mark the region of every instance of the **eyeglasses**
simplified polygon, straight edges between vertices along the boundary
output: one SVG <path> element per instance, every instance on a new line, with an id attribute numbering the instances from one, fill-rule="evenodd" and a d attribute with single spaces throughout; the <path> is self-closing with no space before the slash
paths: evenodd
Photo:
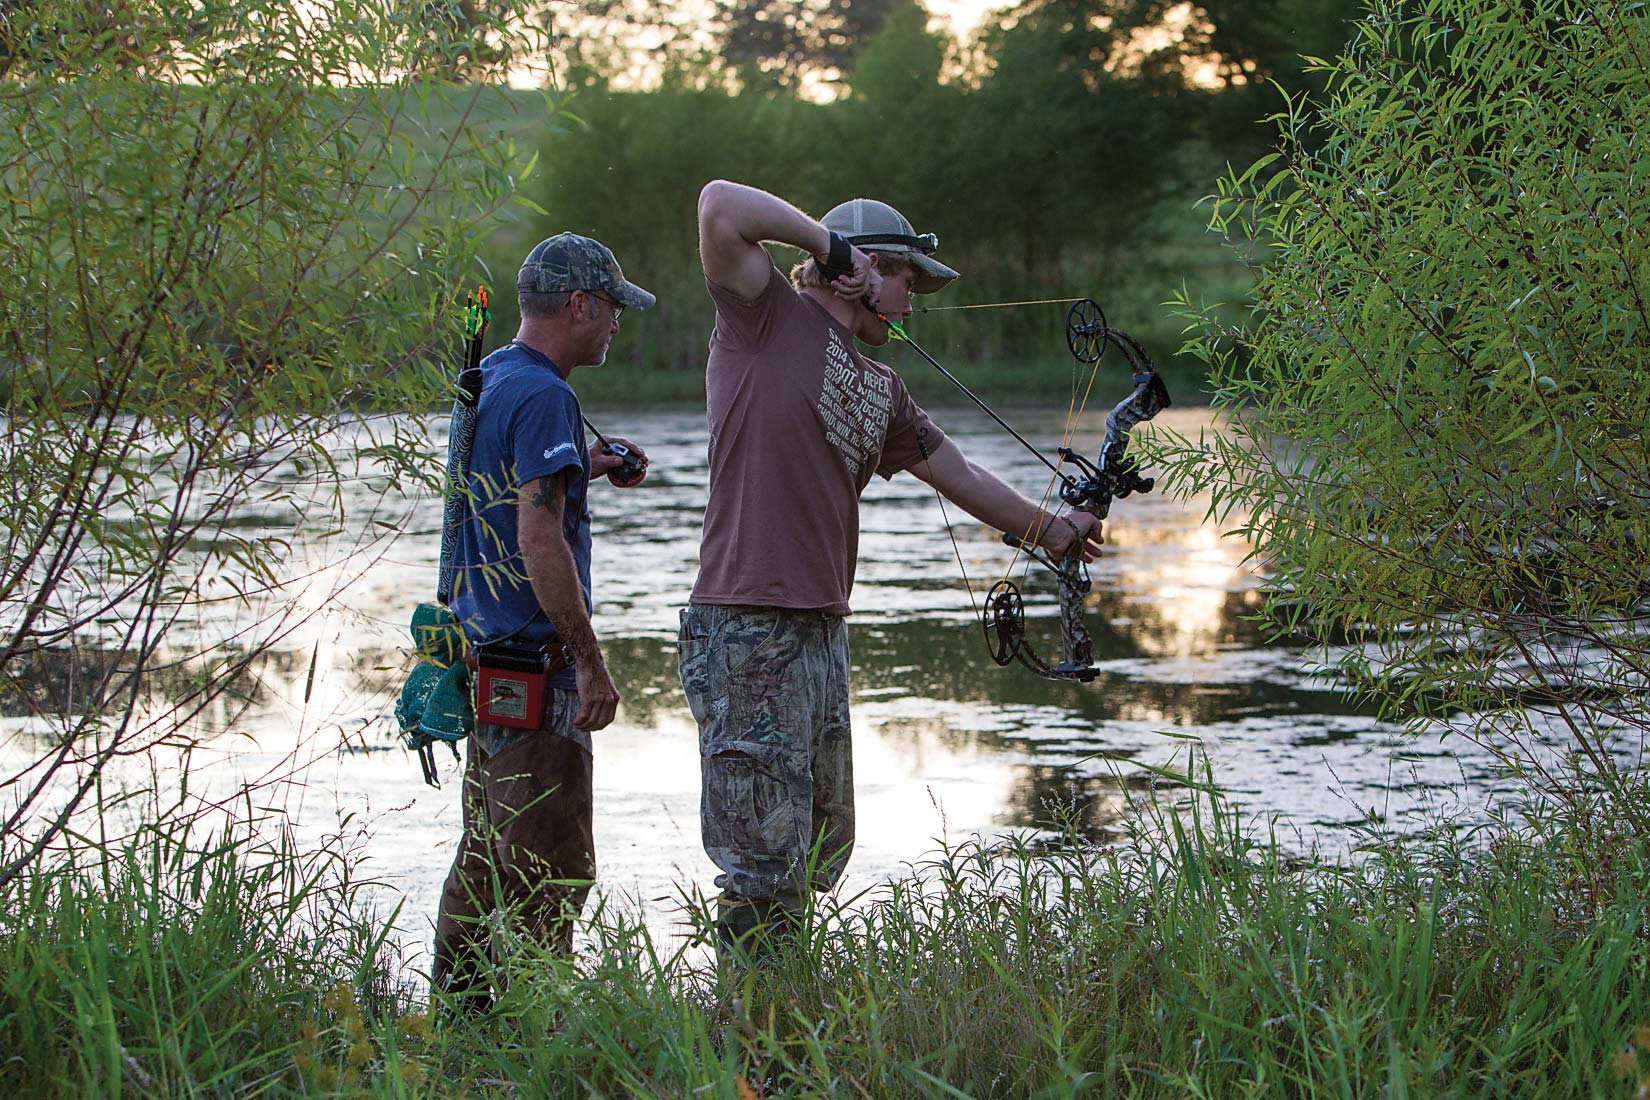
<path id="1" fill-rule="evenodd" d="M 615 321 L 621 317 L 625 309 L 624 305 L 601 290 L 594 290 L 589 292 L 599 297 L 610 304 L 612 308 L 612 316 Z"/>

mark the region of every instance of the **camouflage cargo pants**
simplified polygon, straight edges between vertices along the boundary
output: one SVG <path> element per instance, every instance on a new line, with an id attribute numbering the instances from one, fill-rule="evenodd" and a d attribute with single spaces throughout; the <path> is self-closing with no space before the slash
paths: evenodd
<path id="1" fill-rule="evenodd" d="M 807 890 L 828 890 L 840 875 L 854 844 L 853 774 L 849 714 L 847 627 L 841 616 L 778 608 L 693 604 L 682 612 L 678 665 L 687 701 L 698 725 L 702 776 L 701 826 L 705 851 L 720 870 L 722 932 L 740 931 L 768 909 L 799 910 Z"/>
<path id="2" fill-rule="evenodd" d="M 587 734 L 571 729 L 579 697 L 571 690 L 552 689 L 541 729 L 524 731 L 481 723 L 467 741 L 462 793 L 463 835 L 441 897 L 431 978 L 436 989 L 467 996 L 467 1008 L 480 1009 L 490 1000 L 488 968 L 498 957 L 496 913 L 509 914 L 512 933 L 559 954 L 571 955 L 574 924 L 595 876 L 592 800 L 593 769 Z"/>

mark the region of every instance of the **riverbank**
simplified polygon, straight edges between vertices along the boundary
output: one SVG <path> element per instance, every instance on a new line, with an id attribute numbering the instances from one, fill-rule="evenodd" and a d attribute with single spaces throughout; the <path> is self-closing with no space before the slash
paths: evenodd
<path id="1" fill-rule="evenodd" d="M 1350 866 L 1303 862 L 1240 830 L 1233 811 L 1204 795 L 1180 812 L 1149 803 L 1123 845 L 963 846 L 941 853 L 912 877 L 818 916 L 818 931 L 769 973 L 719 993 L 686 939 L 663 944 L 612 912 L 597 912 L 575 966 L 517 958 L 506 1004 L 472 1027 L 433 1028 L 418 979 L 387 953 L 388 919 L 365 914 L 348 851 L 340 844 L 309 852 L 230 834 L 201 846 L 156 833 L 111 858 L 29 875 L 0 896 L 0 1086 L 19 1097 L 115 1095 L 748 1097 L 762 1078 L 792 1097 L 1176 1096 L 1629 1096 L 1650 1063 L 1630 1045 L 1650 1038 L 1644 914 L 1650 899 L 1650 864 L 1643 839 L 1612 830 L 1586 806 L 1533 813 L 1520 825 L 1461 841 L 1446 831 L 1368 849 Z"/>

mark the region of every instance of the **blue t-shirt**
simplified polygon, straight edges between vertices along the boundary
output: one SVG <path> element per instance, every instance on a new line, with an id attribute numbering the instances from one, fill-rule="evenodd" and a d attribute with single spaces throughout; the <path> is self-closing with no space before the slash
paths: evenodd
<path id="1" fill-rule="evenodd" d="M 537 645 L 554 641 L 557 634 L 539 604 L 526 575 L 516 531 L 520 487 L 571 470 L 564 507 L 564 534 L 572 551 L 587 613 L 591 612 L 591 527 L 587 501 L 590 472 L 580 405 L 552 360 L 535 350 L 513 341 L 482 360 L 483 381 L 469 475 L 473 509 L 459 530 L 452 608 L 472 645 L 508 639 Z M 555 687 L 573 688 L 576 682 L 570 667 L 551 680 Z"/>

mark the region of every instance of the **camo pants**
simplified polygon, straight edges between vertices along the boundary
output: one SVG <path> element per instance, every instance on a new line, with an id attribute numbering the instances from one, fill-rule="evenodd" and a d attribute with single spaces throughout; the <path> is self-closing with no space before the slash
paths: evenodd
<path id="1" fill-rule="evenodd" d="M 853 774 L 849 716 L 847 627 L 841 616 L 789 609 L 692 604 L 682 612 L 678 663 L 685 694 L 699 729 L 702 781 L 701 824 L 705 850 L 718 868 L 724 924 L 732 912 L 771 902 L 795 912 L 808 890 L 828 890 L 840 875 L 854 844 Z"/>

